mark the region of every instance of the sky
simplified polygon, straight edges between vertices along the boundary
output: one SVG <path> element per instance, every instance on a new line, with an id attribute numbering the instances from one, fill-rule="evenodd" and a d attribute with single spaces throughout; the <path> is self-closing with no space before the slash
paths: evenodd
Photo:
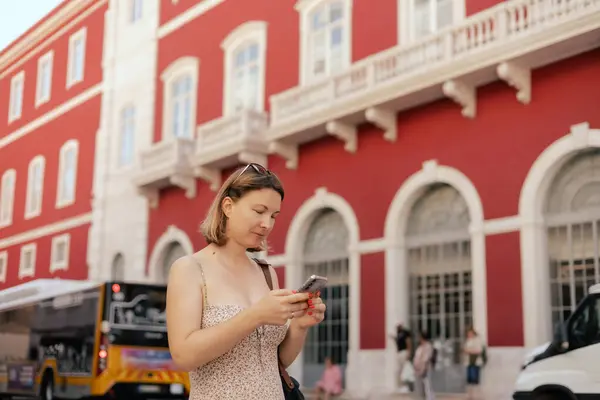
<path id="1" fill-rule="evenodd" d="M 43 17 L 47 14 L 55 7 L 63 1 L 61 0 L 0 0 L 0 51 L 2 50 Z"/>

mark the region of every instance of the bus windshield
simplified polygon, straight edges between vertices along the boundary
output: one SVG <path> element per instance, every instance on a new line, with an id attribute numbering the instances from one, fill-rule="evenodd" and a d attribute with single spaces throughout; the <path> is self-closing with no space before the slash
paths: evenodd
<path id="1" fill-rule="evenodd" d="M 166 323 L 166 286 L 123 283 L 108 283 L 106 290 L 107 295 L 105 305 L 104 320 L 108 322 L 110 331 L 109 335 L 111 344 L 145 346 L 168 347 Z"/>

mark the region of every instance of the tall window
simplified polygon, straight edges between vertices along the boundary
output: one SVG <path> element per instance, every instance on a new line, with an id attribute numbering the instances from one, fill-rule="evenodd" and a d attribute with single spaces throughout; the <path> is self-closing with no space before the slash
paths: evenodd
<path id="1" fill-rule="evenodd" d="M 131 165 L 133 163 L 135 151 L 135 107 L 131 106 L 127 106 L 122 110 L 120 118 L 121 118 L 119 152 L 119 156 L 118 165 L 122 167 Z"/>
<path id="2" fill-rule="evenodd" d="M 14 200 L 16 181 L 16 172 L 13 168 L 3 173 L 0 185 L 0 227 L 6 226 L 11 224 L 14 204 Z"/>
<path id="3" fill-rule="evenodd" d="M 45 163 L 45 158 L 38 155 L 32 159 L 29 165 L 28 172 L 27 190 L 26 201 L 25 218 L 31 218 L 40 215 L 42 206 L 43 190 Z"/>
<path id="4" fill-rule="evenodd" d="M 351 61 L 351 16 L 352 5 L 351 0 L 339 0 L 335 1 L 306 2 L 307 6 L 299 11 L 303 14 L 302 50 L 303 54 L 302 60 L 303 82 L 309 81 L 334 74 L 341 71 L 349 66 Z"/>
<path id="5" fill-rule="evenodd" d="M 403 44 L 413 41 L 421 39 L 442 29 L 452 25 L 465 17 L 465 0 L 399 0 L 398 10 L 399 24 L 399 43 Z"/>
<path id="6" fill-rule="evenodd" d="M 163 139 L 168 138 L 193 138 L 196 121 L 196 104 L 199 62 L 198 58 L 188 57 L 183 57 L 174 62 L 162 73 L 161 78 L 164 84 L 164 95 L 163 114 L 165 117 L 163 120 Z"/>
<path id="7" fill-rule="evenodd" d="M 86 45 L 86 39 L 87 31 L 85 27 L 71 36 L 69 40 L 69 50 L 67 74 L 67 88 L 83 80 L 84 76 Z"/>
<path id="8" fill-rule="evenodd" d="M 36 107 L 50 100 L 51 94 L 52 75 L 53 63 L 53 51 L 50 51 L 43 56 L 39 58 L 38 62 L 38 66 L 36 88 Z"/>
<path id="9" fill-rule="evenodd" d="M 78 152 L 78 142 L 75 140 L 69 140 L 60 148 L 59 165 L 59 170 L 57 194 L 56 207 L 64 207 L 74 203 L 75 199 Z"/>
<path id="10" fill-rule="evenodd" d="M 11 78 L 9 111 L 8 121 L 9 123 L 21 117 L 22 113 L 23 95 L 24 89 L 25 75 L 23 70 Z"/>
<path id="11" fill-rule="evenodd" d="M 225 54 L 225 81 L 224 114 L 236 113 L 244 109 L 263 111 L 264 107 L 265 65 L 266 37 L 266 23 L 262 21 L 251 21 L 241 25 L 229 34 L 221 44 Z"/>
<path id="12" fill-rule="evenodd" d="M 143 2 L 143 0 L 130 0 L 131 6 L 131 14 L 130 21 L 133 23 L 137 21 L 142 18 Z"/>
<path id="13" fill-rule="evenodd" d="M 50 273 L 54 272 L 58 270 L 67 270 L 69 265 L 70 234 L 66 233 L 52 238 L 51 257 Z"/>
<path id="14" fill-rule="evenodd" d="M 6 280 L 8 261 L 8 255 L 7 251 L 4 251 L 0 252 L 0 282 L 4 283 Z"/>

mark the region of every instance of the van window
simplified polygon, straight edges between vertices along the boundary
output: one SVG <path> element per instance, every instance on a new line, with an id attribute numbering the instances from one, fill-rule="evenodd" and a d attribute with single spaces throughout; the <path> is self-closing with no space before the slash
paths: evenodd
<path id="1" fill-rule="evenodd" d="M 572 349 L 588 346 L 593 344 L 600 343 L 600 296 L 595 296 L 589 298 L 573 315 L 569 322 L 569 329 L 568 327 L 570 347 Z"/>

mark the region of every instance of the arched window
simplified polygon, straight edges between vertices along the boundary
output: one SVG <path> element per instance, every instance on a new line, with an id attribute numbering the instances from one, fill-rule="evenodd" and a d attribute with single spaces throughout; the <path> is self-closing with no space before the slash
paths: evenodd
<path id="1" fill-rule="evenodd" d="M 69 140 L 60 148 L 59 163 L 59 171 L 56 204 L 57 208 L 64 207 L 73 204 L 75 200 L 76 190 L 77 165 L 78 161 L 78 142 L 75 140 Z"/>
<path id="2" fill-rule="evenodd" d="M 186 138 L 190 139 L 194 137 L 196 117 L 197 92 L 199 69 L 199 59 L 192 57 L 184 57 L 177 60 L 167 67 L 161 76 L 164 85 L 163 108 L 163 130 L 162 139 L 182 138 Z"/>
<path id="3" fill-rule="evenodd" d="M 225 53 L 225 75 L 224 102 L 223 109 L 225 115 L 235 113 L 245 109 L 264 111 L 265 63 L 265 57 L 267 38 L 267 24 L 262 21 L 250 21 L 239 26 L 227 36 L 221 45 Z"/>
<path id="4" fill-rule="evenodd" d="M 43 192 L 44 186 L 45 158 L 39 154 L 31 160 L 28 169 L 28 175 L 25 212 L 25 218 L 28 219 L 40 215 L 42 207 Z"/>
<path id="5" fill-rule="evenodd" d="M 12 224 L 12 218 L 14 205 L 14 201 L 16 181 L 16 172 L 13 168 L 4 172 L 0 184 L 0 227 L 6 226 Z"/>

